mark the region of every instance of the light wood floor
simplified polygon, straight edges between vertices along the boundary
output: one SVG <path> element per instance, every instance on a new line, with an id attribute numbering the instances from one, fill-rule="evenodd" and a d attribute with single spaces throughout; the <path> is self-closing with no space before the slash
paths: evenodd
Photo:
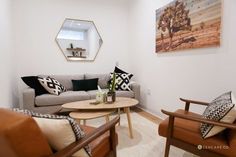
<path id="1" fill-rule="evenodd" d="M 156 124 L 160 124 L 160 123 L 162 120 L 154 115 L 149 113 L 138 107 L 132 107 L 132 109 L 131 110 L 135 112 L 141 116 L 155 123 Z"/>

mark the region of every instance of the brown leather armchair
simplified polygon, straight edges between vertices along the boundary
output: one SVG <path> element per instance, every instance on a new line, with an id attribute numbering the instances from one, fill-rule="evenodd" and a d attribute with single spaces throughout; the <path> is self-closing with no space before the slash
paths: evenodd
<path id="1" fill-rule="evenodd" d="M 189 111 L 190 104 L 209 105 L 209 103 L 203 102 L 184 99 L 179 99 L 185 102 L 185 110 L 180 109 L 174 112 L 170 112 L 163 110 L 161 111 L 169 117 L 163 121 L 159 126 L 159 135 L 167 138 L 166 140 L 165 157 L 169 156 L 170 145 L 172 145 L 202 157 L 236 157 L 236 124 L 232 124 L 215 121 L 210 120 L 202 118 L 202 116 L 198 114 Z M 224 127 L 228 128 L 222 133 L 206 139 L 202 139 L 200 131 L 200 123 L 206 123 Z"/>
<path id="2" fill-rule="evenodd" d="M 71 144 L 65 148 L 55 153 L 51 149 L 47 141 L 34 119 L 28 116 L 5 109 L 0 109 L 0 156 L 3 157 L 67 157 L 71 156 L 86 145 L 90 144 L 91 149 L 92 153 L 92 157 L 106 157 L 109 155 L 116 157 L 117 136 L 115 132 L 115 125 L 119 120 L 119 116 L 109 122 L 98 128 L 97 129 L 92 127 L 86 126 L 81 126 L 84 130 L 86 135 L 82 139 Z"/>

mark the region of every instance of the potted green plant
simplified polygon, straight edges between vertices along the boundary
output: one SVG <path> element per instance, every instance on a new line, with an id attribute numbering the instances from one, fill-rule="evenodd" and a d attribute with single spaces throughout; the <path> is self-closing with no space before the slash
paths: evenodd
<path id="1" fill-rule="evenodd" d="M 112 79 L 109 85 L 109 90 L 107 94 L 107 102 L 110 103 L 115 102 L 116 98 L 115 85 L 116 87 L 116 74 L 114 71 L 113 74 Z"/>

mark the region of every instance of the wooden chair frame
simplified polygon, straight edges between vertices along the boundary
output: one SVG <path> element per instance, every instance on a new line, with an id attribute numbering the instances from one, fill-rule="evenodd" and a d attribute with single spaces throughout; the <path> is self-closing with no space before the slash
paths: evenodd
<path id="1" fill-rule="evenodd" d="M 191 116 L 184 114 L 177 113 L 165 111 L 166 110 L 161 110 L 162 112 L 163 113 L 169 116 L 169 123 L 167 137 L 166 141 L 165 154 L 164 156 L 167 157 L 169 156 L 170 145 L 172 145 L 187 151 L 199 156 L 210 157 L 223 157 L 223 156 L 211 151 L 207 150 L 199 150 L 195 145 L 187 143 L 181 140 L 174 138 L 173 136 L 174 122 L 175 118 L 179 118 L 198 122 L 211 124 L 228 128 L 236 130 L 236 125 L 234 124 L 227 123 L 216 121 L 210 120 L 208 119 Z M 191 100 L 180 98 L 181 101 L 185 102 L 185 111 L 188 112 L 190 107 L 190 104 L 195 104 L 207 106 L 210 104 L 206 102 L 194 101 L 196 100 Z"/>
<path id="2" fill-rule="evenodd" d="M 70 157 L 76 152 L 93 141 L 94 140 L 103 134 L 108 131 L 110 132 L 110 136 L 109 141 L 110 139 L 110 145 L 111 149 L 110 154 L 112 157 L 116 157 L 117 156 L 116 147 L 116 142 L 117 144 L 116 137 L 115 127 L 118 122 L 119 122 L 120 118 L 118 115 L 116 118 L 105 124 L 96 129 L 85 136 L 80 140 L 72 143 L 70 145 L 63 149 L 50 156 L 51 157 Z"/>

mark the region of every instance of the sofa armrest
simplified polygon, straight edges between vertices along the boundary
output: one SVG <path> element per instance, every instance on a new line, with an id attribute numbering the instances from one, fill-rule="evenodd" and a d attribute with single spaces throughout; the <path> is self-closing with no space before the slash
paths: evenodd
<path id="1" fill-rule="evenodd" d="M 138 100 L 140 103 L 140 85 L 138 83 L 134 82 L 130 85 L 131 87 L 131 89 L 134 93 L 134 98 Z"/>
<path id="2" fill-rule="evenodd" d="M 24 88 L 23 95 L 23 108 L 26 109 L 32 110 L 34 109 L 35 95 L 35 90 L 32 88 L 26 88 L 25 90 Z"/>

